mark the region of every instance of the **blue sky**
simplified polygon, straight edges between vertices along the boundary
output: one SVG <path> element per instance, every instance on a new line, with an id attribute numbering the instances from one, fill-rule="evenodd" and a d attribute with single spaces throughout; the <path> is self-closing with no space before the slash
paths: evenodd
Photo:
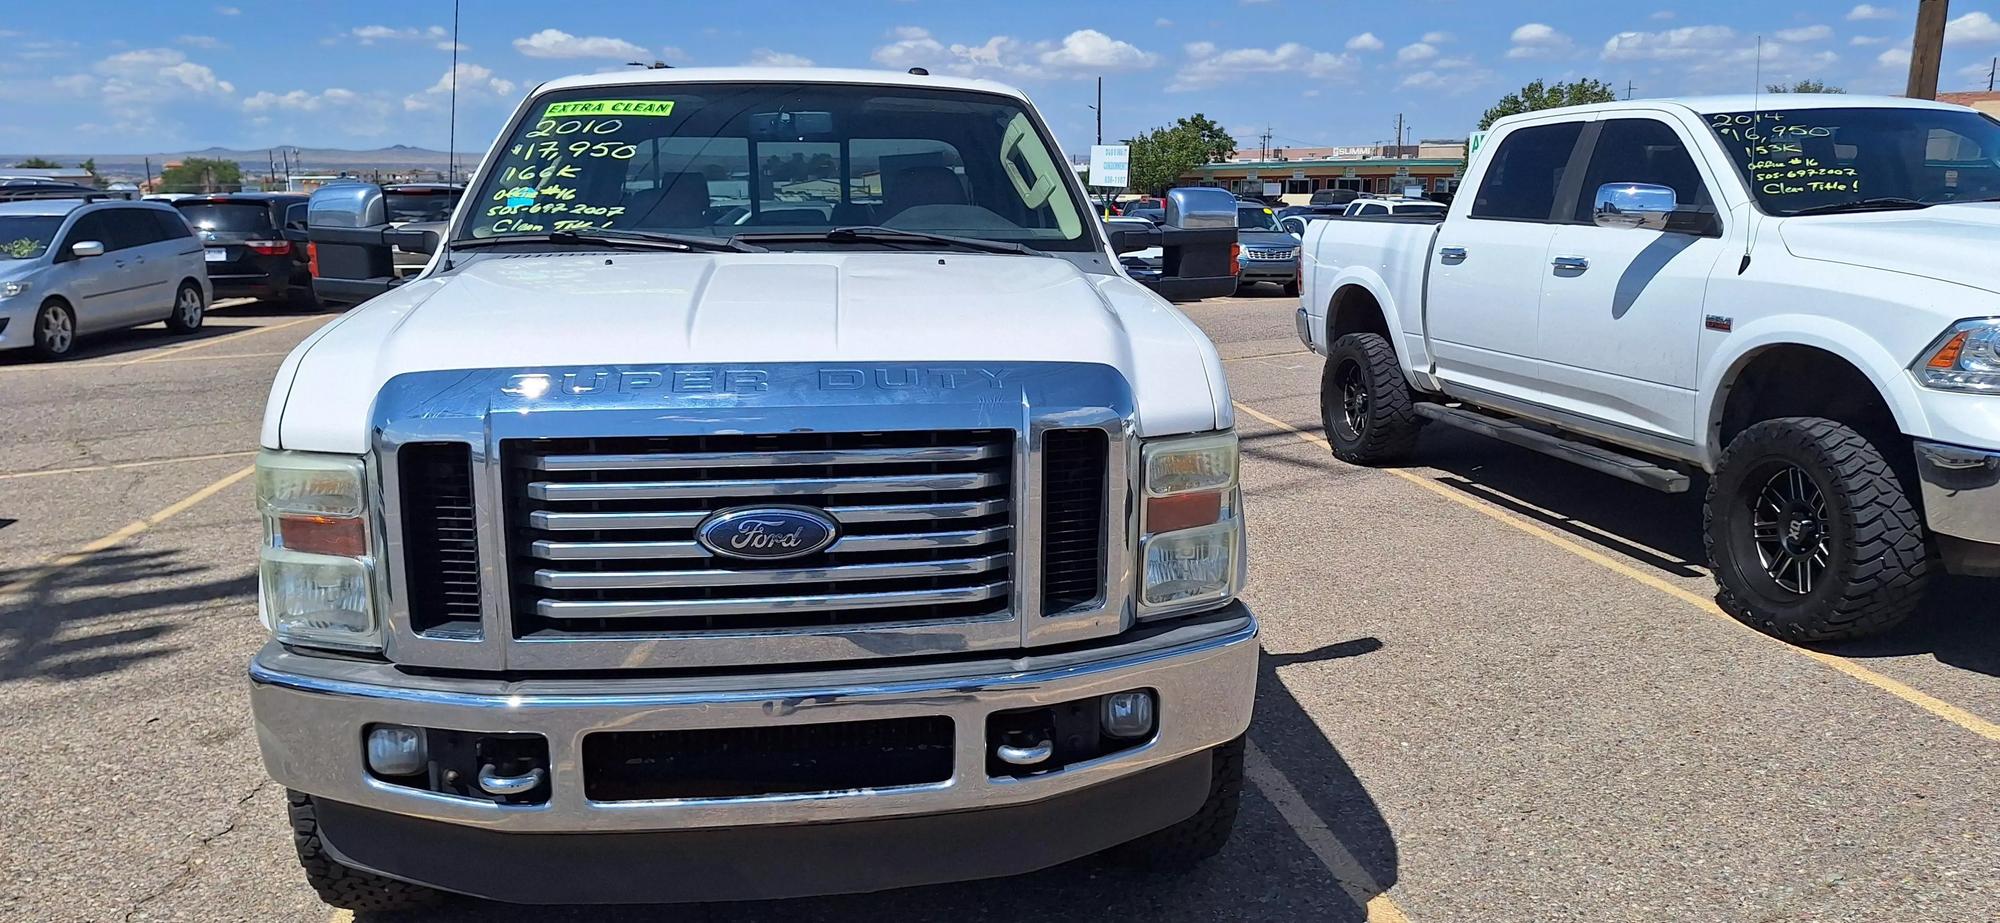
<path id="1" fill-rule="evenodd" d="M 1821 78 L 1857 92 L 1901 92 L 1916 1 L 1749 3 L 1738 0 L 1411 0 L 1365 3 L 1331 0 L 1185 0 L 1123 4 L 1021 0 L 1000 4 L 913 0 L 764 0 L 752 3 L 583 0 L 547 3 L 464 0 L 460 52 L 460 148 L 484 148 L 519 95 L 548 77 L 613 68 L 637 57 L 700 65 L 759 63 L 909 67 L 993 77 L 1027 88 L 1072 153 L 1091 143 L 1093 76 L 1105 76 L 1106 137 L 1119 138 L 1198 110 L 1213 116 L 1252 147 L 1267 125 L 1278 145 L 1371 143 L 1392 137 L 1398 112 L 1416 137 L 1462 137 L 1487 104 L 1530 79 L 1595 76 L 1647 96 L 1746 90 L 1753 85 L 1756 35 L 1765 37 L 1765 79 Z M 0 152 L 139 152 L 221 146 L 374 147 L 397 143 L 444 147 L 450 0 L 338 3 L 73 0 L 65 3 L 15 4 L 0 22 Z M 1954 0 L 1943 82 L 1945 89 L 1984 89 L 1988 65 L 2000 51 L 2000 0 Z"/>

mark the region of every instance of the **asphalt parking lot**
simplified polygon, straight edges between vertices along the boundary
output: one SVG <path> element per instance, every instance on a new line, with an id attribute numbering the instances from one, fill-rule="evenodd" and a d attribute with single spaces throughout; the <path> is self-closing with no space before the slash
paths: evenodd
<path id="1" fill-rule="evenodd" d="M 2000 919 L 2000 612 L 1993 582 L 1945 582 L 1919 616 L 1881 640 L 1809 653 L 1744 630 L 1714 609 L 1699 538 L 1698 494 L 1663 496 L 1471 436 L 1430 430 L 1410 468 L 1368 471 L 1335 463 L 1319 437 L 1318 363 L 1292 336 L 1293 300 L 1270 294 L 1187 306 L 1222 349 L 1238 409 L 1251 533 L 1251 602 L 1263 620 L 1265 649 L 1244 814 L 1228 852 L 1189 876 L 1147 876 L 1088 861 L 1016 879 L 819 900 L 691 908 L 559 909 L 459 905 L 431 919 L 1004 920 L 1965 921 Z M 158 326 L 91 340 L 78 360 L 50 366 L 0 356 L 9 425 L 0 430 L 0 718 L 10 779 L 0 786 L 0 920 L 329 920 L 293 864 L 280 790 L 265 780 L 249 721 L 243 665 L 262 640 L 254 603 L 257 529 L 248 474 L 269 381 L 286 351 L 335 317 L 251 305 L 219 306 L 200 339 L 174 339 Z"/>

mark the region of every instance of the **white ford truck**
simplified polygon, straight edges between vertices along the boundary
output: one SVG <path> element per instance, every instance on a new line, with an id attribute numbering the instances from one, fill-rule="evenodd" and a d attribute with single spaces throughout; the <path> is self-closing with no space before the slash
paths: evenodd
<path id="1" fill-rule="evenodd" d="M 299 861 L 325 901 L 355 910 L 396 908 L 451 892 L 528 903 L 703 901 L 850 892 L 1022 872 L 1118 846 L 1142 863 L 1194 862 L 1222 848 L 1236 812 L 1256 675 L 1257 624 L 1237 597 L 1247 574 L 1231 407 L 1217 353 L 1190 321 L 1122 271 L 1115 252 L 1161 243 L 1177 295 L 1226 294 L 1235 205 L 1221 190 L 1174 190 L 1165 228 L 1104 233 L 1042 120 L 1020 92 L 988 82 L 844 70 L 673 69 L 567 78 L 541 86 L 517 109 L 442 235 L 390 229 L 376 186 L 331 186 L 314 196 L 309 224 L 322 297 L 363 304 L 307 340 L 284 362 L 272 391 L 257 466 L 262 517 L 261 613 L 273 638 L 249 666 L 255 722 L 268 772 L 287 789 Z M 389 244 L 437 250 L 421 275 L 396 280 Z"/>
<path id="2" fill-rule="evenodd" d="M 2000 122 L 1970 109 L 1899 98 L 1780 96 L 1624 102 L 1533 113 L 1500 120 L 1446 216 L 1313 221 L 1306 236 L 1299 337 L 1326 359 L 1322 390 L 1326 432 L 1338 458 L 1371 465 L 1408 455 L 1425 422 L 1462 426 L 1664 491 L 1688 491 L 1692 474 L 1708 474 L 1705 538 L 1722 605 L 1747 624 L 1798 643 L 1845 639 L 1883 630 L 1909 614 L 1938 570 L 2000 577 Z"/>

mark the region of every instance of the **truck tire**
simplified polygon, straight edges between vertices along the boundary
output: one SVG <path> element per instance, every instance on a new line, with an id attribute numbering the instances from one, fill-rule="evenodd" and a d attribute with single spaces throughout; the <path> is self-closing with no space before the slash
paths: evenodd
<path id="1" fill-rule="evenodd" d="M 1723 609 L 1753 628 L 1795 644 L 1857 639 L 1887 630 L 1907 617 L 1921 601 L 1931 567 L 1931 556 L 1921 516 L 1880 448 L 1850 426 L 1825 418 L 1791 417 L 1764 421 L 1747 428 L 1730 443 L 1710 484 L 1704 511 L 1704 539 Z"/>
<path id="2" fill-rule="evenodd" d="M 1231 837 L 1240 804 L 1244 771 L 1245 738 L 1239 737 L 1210 751 L 1212 762 L 1210 790 L 1207 799 L 1194 815 L 1171 826 L 1114 849 L 1110 856 L 1120 864 L 1142 870 L 1186 870 L 1220 853 Z"/>
<path id="3" fill-rule="evenodd" d="M 309 883 L 323 902 L 334 907 L 359 912 L 389 912 L 422 908 L 438 903 L 444 895 L 433 889 L 369 873 L 340 863 L 327 854 L 320 839 L 314 805 L 309 795 L 287 790 L 288 811 L 296 851 Z"/>
<path id="4" fill-rule="evenodd" d="M 1350 333 L 1333 342 L 1324 367 L 1321 388 L 1323 426 L 1335 457 L 1352 464 L 1371 465 L 1397 461 L 1414 450 L 1422 419 L 1415 412 L 1411 390 L 1388 339 L 1373 333 Z"/>

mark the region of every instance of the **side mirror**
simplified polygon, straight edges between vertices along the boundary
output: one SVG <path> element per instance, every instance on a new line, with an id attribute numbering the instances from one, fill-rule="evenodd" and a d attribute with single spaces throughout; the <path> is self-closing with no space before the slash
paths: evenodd
<path id="1" fill-rule="evenodd" d="M 1122 254 L 1140 251 L 1161 246 L 1162 231 L 1148 222 L 1143 226 L 1137 221 L 1108 226 L 1109 240 L 1114 253 Z"/>
<path id="2" fill-rule="evenodd" d="M 1600 186 L 1594 198 L 1593 221 L 1598 227 L 1663 231 L 1668 229 L 1668 222 L 1678 206 L 1674 190 L 1666 186 L 1632 183 L 1613 183 Z"/>
<path id="3" fill-rule="evenodd" d="M 72 245 L 71 252 L 76 258 L 86 258 L 103 256 L 106 251 L 104 244 L 98 241 L 81 241 Z"/>
<path id="4" fill-rule="evenodd" d="M 286 208 L 282 234 L 286 239 L 298 244 L 308 243 L 308 217 L 309 203 L 296 203 Z"/>
<path id="5" fill-rule="evenodd" d="M 399 229 L 390 230 L 384 234 L 385 239 L 395 246 L 407 252 L 429 255 L 437 252 L 443 238 L 441 231 L 435 228 L 414 228 L 407 226 Z"/>
<path id="6" fill-rule="evenodd" d="M 1162 248 L 1161 268 L 1157 278 L 1140 278 L 1139 282 L 1171 301 L 1188 301 L 1231 294 L 1237 288 L 1235 248 L 1238 242 L 1236 197 L 1229 192 L 1212 187 L 1173 188 L 1167 192 L 1163 226 L 1148 235 L 1146 246 Z"/>

